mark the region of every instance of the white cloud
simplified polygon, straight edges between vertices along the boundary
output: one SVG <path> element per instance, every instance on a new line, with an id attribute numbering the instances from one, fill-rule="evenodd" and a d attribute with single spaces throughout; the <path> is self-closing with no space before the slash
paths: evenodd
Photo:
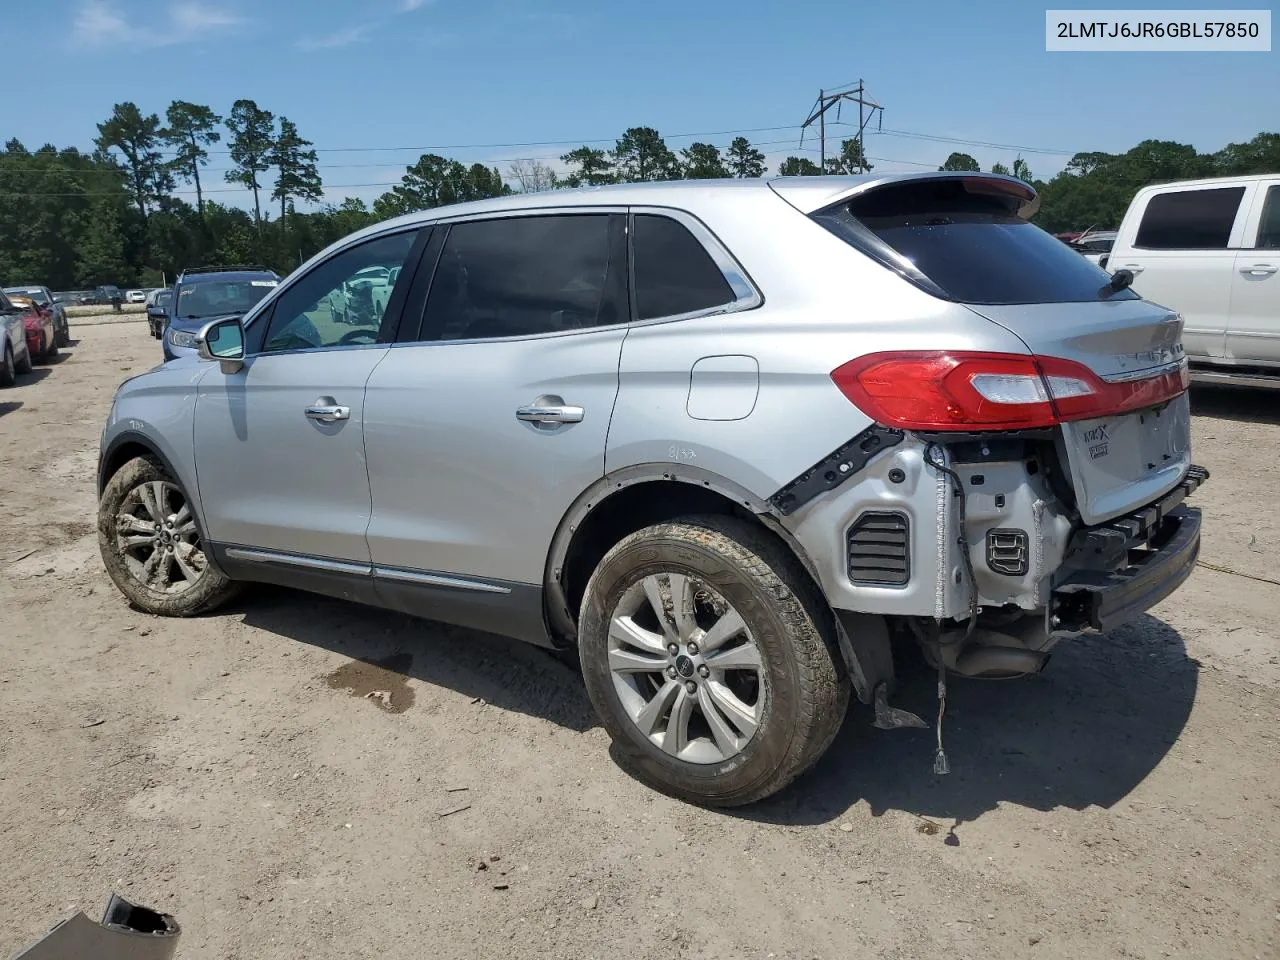
<path id="1" fill-rule="evenodd" d="M 298 41 L 297 46 L 303 50 L 310 50 L 333 49 L 343 47 L 366 40 L 372 24 L 364 23 L 341 29 L 329 34 L 318 37 L 304 38 Z"/>
<path id="2" fill-rule="evenodd" d="M 103 46 L 127 39 L 132 32 L 123 17 L 108 0 L 86 0 L 75 13 L 72 28 L 72 41 L 79 46 Z"/>
<path id="3" fill-rule="evenodd" d="M 72 41 L 79 47 L 107 47 L 123 42 L 144 46 L 159 47 L 204 40 L 215 34 L 245 23 L 244 19 L 224 7 L 199 0 L 181 0 L 167 8 L 167 22 L 159 26 L 139 26 L 131 24 L 113 0 L 83 0 L 72 21 Z"/>
<path id="4" fill-rule="evenodd" d="M 409 13 L 417 10 L 435 1 L 433 0 L 401 0 L 399 7 L 400 12 L 405 13 Z"/>
<path id="5" fill-rule="evenodd" d="M 169 11 L 175 29 L 186 38 L 193 37 L 203 32 L 239 25 L 243 22 L 242 18 L 225 9 L 202 3 L 197 0 L 186 0 L 173 6 Z"/>

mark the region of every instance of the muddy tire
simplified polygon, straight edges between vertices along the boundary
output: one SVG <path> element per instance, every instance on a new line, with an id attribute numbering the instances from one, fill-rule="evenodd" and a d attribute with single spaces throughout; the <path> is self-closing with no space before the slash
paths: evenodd
<path id="1" fill-rule="evenodd" d="M 209 564 L 203 550 L 202 536 L 181 485 L 154 459 L 141 457 L 128 461 L 110 478 L 100 499 L 98 515 L 98 539 L 103 562 L 112 581 L 132 605 L 146 612 L 162 616 L 187 617 L 210 611 L 233 597 L 239 587 Z"/>
<path id="2" fill-rule="evenodd" d="M 646 528 L 622 540 L 606 554 L 588 583 L 579 619 L 579 649 L 588 695 L 614 743 L 617 761 L 637 779 L 669 795 L 701 805 L 727 807 L 753 803 L 780 790 L 820 759 L 843 722 L 851 691 L 836 644 L 831 612 L 795 558 L 769 534 L 735 518 L 688 517 Z"/>

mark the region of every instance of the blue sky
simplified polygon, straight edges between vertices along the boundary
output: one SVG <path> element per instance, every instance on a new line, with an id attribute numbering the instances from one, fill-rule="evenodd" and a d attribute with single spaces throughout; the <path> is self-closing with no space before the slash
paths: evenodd
<path id="1" fill-rule="evenodd" d="M 129 100 L 160 115 L 175 97 L 209 105 L 222 114 L 241 96 L 294 121 L 318 149 L 328 195 L 374 197 L 424 150 L 507 168 L 514 158 L 553 159 L 584 140 L 605 148 L 629 125 L 653 125 L 676 150 L 698 138 L 724 145 L 740 130 L 768 154 L 771 167 L 798 150 L 798 128 L 820 89 L 864 78 L 869 95 L 884 105 L 884 133 L 869 136 L 866 149 L 879 171 L 934 168 L 954 149 L 971 153 L 986 167 L 1022 154 L 1038 177 L 1055 173 L 1075 150 L 1123 150 L 1145 138 L 1176 139 L 1206 151 L 1279 127 L 1280 53 L 1047 53 L 1044 49 L 1044 5 L 1024 2 L 915 0 L 912 4 L 858 4 L 821 0 L 790 4 L 772 0 L 648 0 L 642 4 L 575 0 L 121 0 L 8 0 L 4 17 L 7 36 L 42 38 L 44 73 L 23 72 L 27 82 L 0 90 L 0 138 L 88 147 L 114 102 Z M 213 155 L 208 186 L 221 191 L 227 156 Z M 944 142 L 946 138 L 1009 145 L 1001 147 Z M 804 154 L 816 158 L 816 140 L 807 135 Z M 243 202 L 231 191 L 215 195 L 224 202 Z M 1243 6 L 1200 2 L 1198 9 Z"/>

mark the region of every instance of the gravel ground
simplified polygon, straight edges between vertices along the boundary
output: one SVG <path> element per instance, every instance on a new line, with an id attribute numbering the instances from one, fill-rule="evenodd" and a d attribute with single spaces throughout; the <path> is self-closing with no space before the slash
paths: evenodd
<path id="1" fill-rule="evenodd" d="M 389 957 L 835 958 L 1275 958 L 1280 956 L 1280 584 L 1280 490 L 1267 478 L 1280 430 L 1280 396 L 1210 391 L 1196 397 L 1196 456 L 1214 475 L 1195 500 L 1207 513 L 1202 569 L 1151 616 L 1110 635 L 1061 646 L 1043 676 L 1010 683 L 955 682 L 946 731 L 952 776 L 932 777 L 929 732 L 874 730 L 860 707 L 814 773 L 766 804 L 726 815 L 684 806 L 650 792 L 618 771 L 575 674 L 533 647 L 287 591 L 257 590 L 219 615 L 182 622 L 130 611 L 104 576 L 94 534 L 96 442 L 116 383 L 159 362 L 159 347 L 136 320 L 73 324 L 74 347 L 0 398 L 0 771 L 0 955 L 19 949 L 71 908 L 98 915 L 111 890 L 175 914 L 182 926 L 181 960 Z M 933 679 L 918 669 L 905 676 L 904 705 L 930 713 Z M 390 691 L 390 707 L 367 693 Z"/>

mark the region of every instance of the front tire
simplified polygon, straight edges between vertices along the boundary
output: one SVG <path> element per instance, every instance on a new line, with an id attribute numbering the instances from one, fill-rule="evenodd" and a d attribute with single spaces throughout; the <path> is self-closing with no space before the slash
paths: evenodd
<path id="1" fill-rule="evenodd" d="M 100 500 L 98 515 L 98 540 L 104 564 L 113 583 L 135 607 L 152 614 L 175 617 L 188 617 L 209 611 L 230 599 L 239 587 L 210 565 L 204 552 L 202 538 L 185 492 L 157 460 L 140 456 L 124 464 L 107 483 Z"/>
<path id="2" fill-rule="evenodd" d="M 69 332 L 69 326 L 65 321 L 62 326 L 56 333 L 56 344 L 60 347 L 69 347 L 71 339 Z"/>
<path id="3" fill-rule="evenodd" d="M 17 370 L 13 355 L 12 349 L 6 342 L 3 352 L 3 356 L 0 360 L 0 387 L 7 388 L 15 385 Z"/>
<path id="4" fill-rule="evenodd" d="M 841 725 L 849 702 L 849 685 L 835 644 L 832 614 L 795 558 L 766 532 L 737 519 L 713 516 L 686 518 L 645 528 L 621 541 L 606 554 L 589 581 L 579 618 L 579 648 L 588 695 L 615 744 L 619 763 L 637 779 L 680 799 L 709 806 L 730 807 L 758 801 L 782 789 L 820 759 Z"/>

